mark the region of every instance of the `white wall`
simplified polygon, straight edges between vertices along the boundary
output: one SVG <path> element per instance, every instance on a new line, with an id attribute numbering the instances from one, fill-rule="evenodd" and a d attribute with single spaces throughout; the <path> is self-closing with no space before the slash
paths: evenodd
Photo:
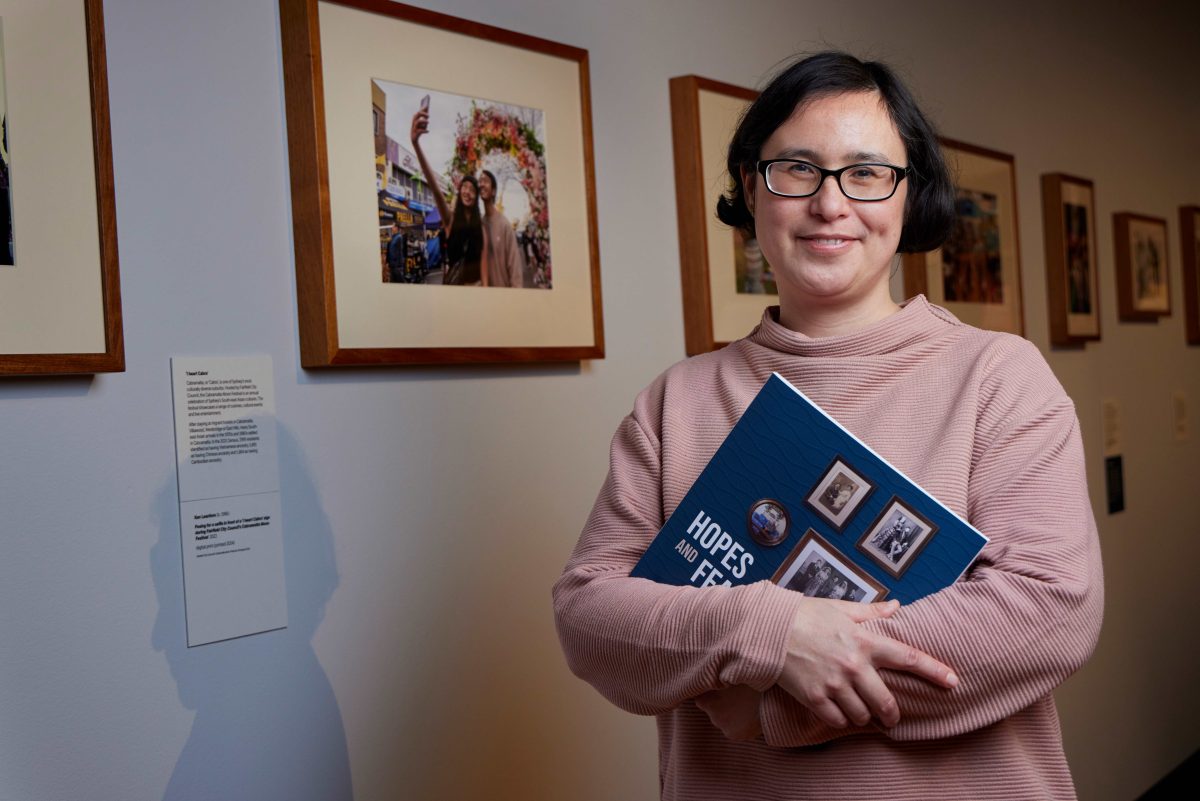
<path id="1" fill-rule="evenodd" d="M 1156 325 L 1117 323 L 1110 213 L 1129 209 L 1169 219 L 1175 309 L 1181 310 L 1177 205 L 1200 202 L 1200 99 L 1194 68 L 1196 4 L 1039 3 L 699 2 L 426 0 L 429 7 L 589 49 L 608 358 L 575 366 L 304 372 L 298 362 L 277 10 L 272 0 L 106 0 L 107 32 L 128 372 L 89 379 L 4 380 L 0 391 L 0 800 L 202 799 L 198 776 L 224 786 L 211 797 L 273 799 L 397 799 L 652 799 L 657 791 L 654 722 L 617 712 L 566 671 L 553 630 L 548 594 L 604 476 L 608 437 L 639 388 L 683 354 L 667 79 L 686 72 L 751 86 L 793 51 L 833 45 L 890 61 L 907 75 L 947 136 L 1016 154 L 1028 337 L 1048 352 L 1038 176 L 1054 170 L 1084 175 L 1097 183 L 1104 341 L 1048 357 L 1080 409 L 1107 570 L 1108 614 L 1097 657 L 1059 692 L 1067 747 L 1082 799 L 1130 800 L 1198 747 L 1200 736 L 1193 567 L 1199 560 L 1200 348 L 1185 347 L 1181 311 Z M 278 394 L 290 629 L 200 649 L 184 650 L 168 360 L 173 354 L 271 354 Z M 1127 512 L 1110 518 L 1102 508 L 1099 411 L 1102 396 L 1124 404 Z M 1186 444 L 1170 437 L 1169 394 L 1187 391 L 1195 430 Z"/>

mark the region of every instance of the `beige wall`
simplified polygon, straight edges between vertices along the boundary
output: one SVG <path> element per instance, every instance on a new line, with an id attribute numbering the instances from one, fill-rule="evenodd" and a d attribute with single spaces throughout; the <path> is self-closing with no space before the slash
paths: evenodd
<path id="1" fill-rule="evenodd" d="M 1108 576 L 1107 620 L 1096 658 L 1059 692 L 1067 749 L 1083 799 L 1131 800 L 1200 744 L 1195 568 L 1200 561 L 1200 347 L 1185 348 L 1181 314 L 1149 326 L 1116 322 L 1110 213 L 1127 209 L 1170 219 L 1172 287 L 1180 287 L 1177 205 L 1200 202 L 1200 94 L 1196 87 L 1196 4 L 1005 3 L 617 0 L 590 2 L 447 0 L 422 5 L 589 49 L 607 359 L 575 366 L 304 372 L 298 365 L 277 12 L 274 0 L 105 0 L 128 372 L 86 380 L 0 382 L 0 532 L 0 799 L 157 799 L 188 764 L 230 772 L 231 736 L 251 723 L 269 746 L 253 770 L 263 799 L 304 797 L 294 782 L 312 766 L 359 799 L 648 801 L 657 795 L 654 721 L 622 714 L 568 673 L 554 635 L 549 593 L 605 475 L 608 439 L 638 390 L 683 353 L 667 80 L 688 73 L 754 86 L 789 53 L 831 45 L 887 60 L 905 73 L 947 136 L 1016 154 L 1028 336 L 1044 350 L 1079 408 Z M 291 629 L 200 649 L 183 650 L 168 359 L 171 355 L 267 353 L 275 363 Z M 1048 350 L 1038 177 L 1053 170 L 1090 177 L 1097 190 L 1104 340 L 1081 351 Z M 1118 398 L 1125 411 L 1127 512 L 1103 515 L 1099 417 L 1101 398 Z M 1184 390 L 1194 409 L 1191 441 L 1172 440 L 1168 399 Z M 200 798 L 196 791 L 170 791 L 170 801 Z"/>

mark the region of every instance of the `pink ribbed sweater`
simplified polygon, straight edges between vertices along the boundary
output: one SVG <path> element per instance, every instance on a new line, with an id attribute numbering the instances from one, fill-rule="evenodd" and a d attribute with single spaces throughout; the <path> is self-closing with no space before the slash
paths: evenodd
<path id="1" fill-rule="evenodd" d="M 571 669 L 623 710 L 658 716 L 663 799 L 807 799 L 831 801 L 838 799 L 1074 799 L 1051 691 L 1089 657 L 1098 636 L 1104 602 L 1097 532 L 1087 496 L 1081 441 L 1073 405 L 1034 346 L 1017 337 L 974 329 L 918 296 L 896 314 L 856 334 L 814 340 L 780 326 L 772 309 L 749 336 L 723 349 L 676 364 L 643 391 L 613 437 L 609 474 L 553 597 L 559 635 Z M 954 667 L 962 683 L 948 691 L 898 673 L 884 672 L 903 714 L 896 728 L 829 729 L 774 684 L 782 669 L 785 639 L 800 596 L 766 582 L 740 587 L 671 587 L 627 576 L 634 564 L 772 370 L 779 372 L 875 450 L 990 537 L 990 542 L 964 580 L 883 620 L 862 624 L 924 650 Z M 747 743 L 728 742 L 690 700 L 710 690 L 740 683 L 766 692 L 760 709 L 765 739 Z"/>

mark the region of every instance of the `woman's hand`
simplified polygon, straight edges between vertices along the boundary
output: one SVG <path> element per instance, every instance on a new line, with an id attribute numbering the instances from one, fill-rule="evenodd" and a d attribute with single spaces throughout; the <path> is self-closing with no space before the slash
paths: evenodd
<path id="1" fill-rule="evenodd" d="M 755 739 L 763 735 L 758 708 L 763 694 L 744 684 L 706 693 L 694 699 L 696 705 L 708 715 L 712 723 L 731 741 L 746 741 Z"/>
<path id="2" fill-rule="evenodd" d="M 421 136 L 428 132 L 429 124 L 429 112 L 427 108 L 421 108 L 413 115 L 410 132 L 410 138 L 427 184 L 429 187 L 442 220 L 442 227 L 449 235 L 449 228 L 452 217 L 443 195 L 440 190 L 437 178 L 418 141 Z"/>
<path id="3" fill-rule="evenodd" d="M 958 680 L 950 668 L 927 654 L 896 640 L 872 632 L 858 625 L 867 620 L 890 616 L 900 607 L 896 601 L 870 604 L 811 598 L 797 611 L 788 640 L 784 667 L 777 684 L 826 723 L 834 728 L 844 728 L 851 722 L 859 726 L 866 725 L 873 716 L 886 727 L 895 726 L 901 717 L 897 702 L 880 678 L 878 670 L 884 668 L 907 672 L 940 686 L 950 688 L 957 686 Z"/>
<path id="4" fill-rule="evenodd" d="M 428 131 L 429 123 L 429 112 L 425 109 L 421 109 L 414 114 L 411 125 L 410 136 L 411 142 L 416 146 L 419 138 Z"/>

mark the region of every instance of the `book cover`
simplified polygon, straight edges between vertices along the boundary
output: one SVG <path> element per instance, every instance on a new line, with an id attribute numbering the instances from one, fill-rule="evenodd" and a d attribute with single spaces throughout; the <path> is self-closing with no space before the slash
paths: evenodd
<path id="1" fill-rule="evenodd" d="M 669 584 L 703 586 L 746 584 L 767 579 L 806 595 L 867 603 L 895 598 L 906 604 L 946 587 L 960 577 L 986 544 L 987 538 L 883 459 L 777 373 L 771 375 L 650 545 L 630 575 Z"/>

